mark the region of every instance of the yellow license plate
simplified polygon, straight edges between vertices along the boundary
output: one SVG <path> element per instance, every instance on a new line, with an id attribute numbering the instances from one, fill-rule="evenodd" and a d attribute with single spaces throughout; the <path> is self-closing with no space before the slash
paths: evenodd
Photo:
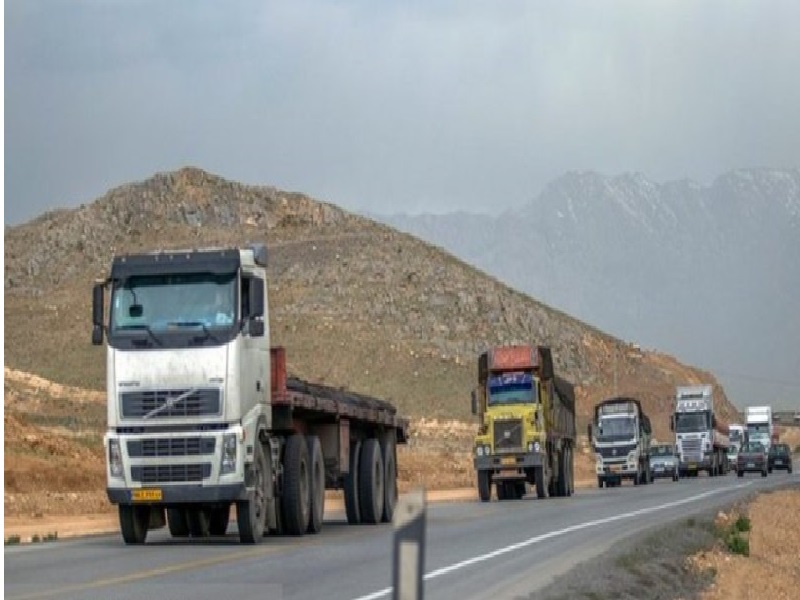
<path id="1" fill-rule="evenodd" d="M 617 472 L 621 470 L 621 466 L 619 465 L 611 465 L 610 467 L 610 471 L 613 472 Z"/>
<path id="2" fill-rule="evenodd" d="M 696 463 L 689 463 L 688 465 L 688 469 L 696 469 L 697 467 Z"/>
<path id="3" fill-rule="evenodd" d="M 515 465 L 516 461 L 515 457 L 506 457 L 502 458 L 501 463 L 503 465 Z"/>
<path id="4" fill-rule="evenodd" d="M 132 491 L 132 501 L 137 502 L 143 502 L 162 501 L 162 489 L 137 489 Z"/>

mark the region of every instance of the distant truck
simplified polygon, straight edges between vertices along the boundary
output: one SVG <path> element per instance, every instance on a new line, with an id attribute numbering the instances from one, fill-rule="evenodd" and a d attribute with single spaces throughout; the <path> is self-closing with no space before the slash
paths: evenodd
<path id="1" fill-rule="evenodd" d="M 521 345 L 496 347 L 481 354 L 478 360 L 478 385 L 472 394 L 472 413 L 479 416 L 479 430 L 474 442 L 474 465 L 477 475 L 479 497 L 482 502 L 489 502 L 493 484 L 499 500 L 521 499 L 526 493 L 526 482 L 534 486 L 538 498 L 549 496 L 570 496 L 574 491 L 575 399 L 572 384 L 554 374 L 553 363 L 550 349 L 542 346 Z"/>
<path id="2" fill-rule="evenodd" d="M 739 424 L 731 424 L 729 427 L 729 432 L 728 436 L 729 444 L 727 455 L 728 459 L 729 468 L 736 469 L 737 457 L 738 453 L 745 441 L 746 426 Z"/>
<path id="3" fill-rule="evenodd" d="M 768 453 L 771 444 L 774 429 L 772 415 L 772 410 L 771 406 L 747 406 L 745 413 L 745 418 L 747 430 L 748 441 L 761 443 Z"/>
<path id="4" fill-rule="evenodd" d="M 681 386 L 676 387 L 675 409 L 670 425 L 676 436 L 676 445 L 680 462 L 680 476 L 695 476 L 701 471 L 706 471 L 710 477 L 729 473 L 728 451 L 729 447 L 729 427 L 716 415 L 712 385 L 703 385 Z"/>
<path id="5" fill-rule="evenodd" d="M 653 483 L 650 458 L 652 430 L 649 418 L 644 412 L 638 399 L 625 396 L 618 396 L 601 401 L 595 406 L 593 422 L 588 425 L 587 432 L 596 456 L 596 471 L 598 488 L 619 486 L 624 479 L 629 479 L 636 485 Z"/>
<path id="6" fill-rule="evenodd" d="M 235 504 L 239 541 L 257 543 L 266 532 L 300 535 L 321 531 L 326 489 L 343 489 L 348 523 L 391 522 L 397 499 L 396 444 L 406 443 L 408 424 L 389 402 L 288 377 L 284 348 L 270 348 L 265 246 L 248 247 L 144 253 L 114 257 L 108 277 L 94 285 L 92 343 L 99 345 L 107 338 L 108 429 L 104 437 L 108 499 L 118 507 L 122 537 L 127 544 L 144 544 L 148 531 L 168 526 L 171 536 L 195 538 L 226 534 L 231 508 Z M 104 317 L 104 292 L 110 287 L 109 318 Z"/>

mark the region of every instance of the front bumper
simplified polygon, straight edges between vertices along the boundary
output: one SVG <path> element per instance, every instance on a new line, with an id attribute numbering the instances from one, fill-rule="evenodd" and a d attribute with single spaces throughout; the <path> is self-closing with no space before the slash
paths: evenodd
<path id="1" fill-rule="evenodd" d="M 638 475 L 638 470 L 636 466 L 631 467 L 628 463 L 596 463 L 596 475 L 603 478 L 634 477 Z"/>
<path id="2" fill-rule="evenodd" d="M 758 460 L 739 460 L 735 469 L 739 472 L 761 472 L 765 470 L 768 466 L 766 461 L 756 459 Z"/>
<path id="3" fill-rule="evenodd" d="M 544 454 L 540 452 L 538 453 L 511 453 L 505 454 L 474 457 L 474 468 L 478 471 L 492 471 L 495 475 L 492 477 L 496 479 L 509 478 L 525 478 L 525 469 L 542 466 L 544 463 Z"/>
<path id="4" fill-rule="evenodd" d="M 162 506 L 183 504 L 212 503 L 230 502 L 247 498 L 245 484 L 224 485 L 203 487 L 193 485 L 172 485 L 159 487 L 155 486 L 144 488 L 150 490 L 156 488 L 161 491 L 161 500 L 134 501 L 133 497 L 134 489 L 107 488 L 107 493 L 109 500 L 112 504 L 144 504 L 154 506 Z"/>

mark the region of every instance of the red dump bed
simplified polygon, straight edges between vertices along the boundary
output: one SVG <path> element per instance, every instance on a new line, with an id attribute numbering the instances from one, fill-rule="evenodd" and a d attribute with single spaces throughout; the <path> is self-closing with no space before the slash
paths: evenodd
<path id="1" fill-rule="evenodd" d="M 495 370 L 529 369 L 537 367 L 537 355 L 531 346 L 526 345 L 524 346 L 506 346 L 493 348 L 490 352 L 490 369 Z"/>
<path id="2" fill-rule="evenodd" d="M 397 409 L 390 403 L 380 399 L 324 385 L 310 383 L 287 376 L 285 348 L 281 347 L 271 348 L 271 358 L 272 404 L 276 407 L 283 406 L 332 417 L 336 419 L 341 418 L 395 428 L 397 432 L 397 443 L 406 443 L 409 421 L 397 415 Z"/>

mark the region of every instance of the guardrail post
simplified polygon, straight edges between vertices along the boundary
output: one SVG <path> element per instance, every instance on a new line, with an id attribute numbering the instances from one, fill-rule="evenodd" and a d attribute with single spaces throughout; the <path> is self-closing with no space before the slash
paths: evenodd
<path id="1" fill-rule="evenodd" d="M 422 600 L 424 596 L 423 583 L 425 556 L 426 504 L 424 488 L 400 497 L 395 512 L 393 522 L 394 529 L 393 558 L 393 600 Z"/>

